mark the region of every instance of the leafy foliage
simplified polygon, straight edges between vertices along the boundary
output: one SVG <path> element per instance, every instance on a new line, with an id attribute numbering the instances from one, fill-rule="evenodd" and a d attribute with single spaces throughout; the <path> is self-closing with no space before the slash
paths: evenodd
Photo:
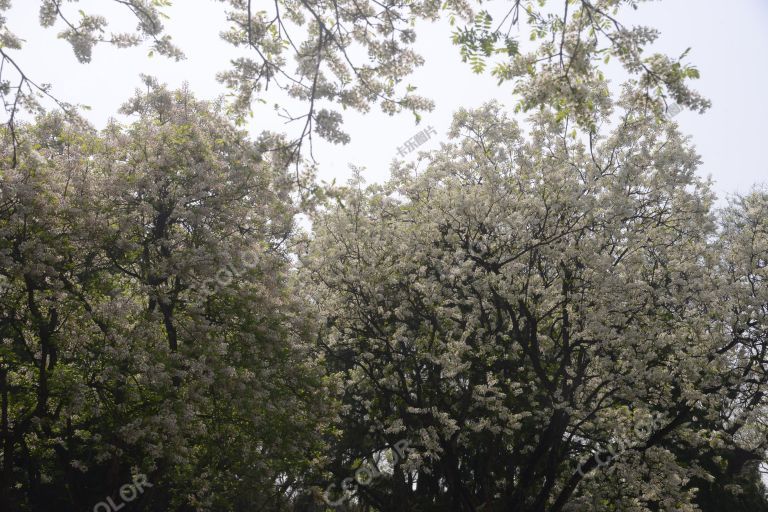
<path id="1" fill-rule="evenodd" d="M 150 82 L 150 93 L 135 96 L 123 109 L 136 120 L 125 126 L 113 123 L 100 134 L 83 123 L 73 124 L 59 115 L 44 116 L 24 129 L 20 165 L 4 171 L 0 220 L 0 270 L 6 280 L 0 307 L 4 510 L 88 510 L 142 473 L 153 485 L 133 508 L 141 510 L 219 510 L 259 505 L 279 511 L 297 490 L 322 446 L 319 428 L 329 412 L 318 367 L 308 358 L 311 321 L 289 283 L 289 245 L 296 234 L 288 156 L 260 150 L 268 141 L 253 142 L 220 113 L 220 106 L 198 101 L 187 91 L 172 92 Z M 219 284 L 214 294 L 198 284 L 208 278 Z M 10 141 L 5 139 L 4 160 L 9 162 Z"/>
<path id="2" fill-rule="evenodd" d="M 643 53 L 659 34 L 649 27 L 626 27 L 616 18 L 622 9 L 638 7 L 639 0 L 514 1 L 502 6 L 457 0 L 280 0 L 257 7 L 248 0 L 221 0 L 229 14 L 224 40 L 246 51 L 218 76 L 234 92 L 231 103 L 198 101 L 188 90 L 170 91 L 152 79 L 119 112 L 127 118 L 98 132 L 61 101 L 62 112 L 44 113 L 38 98 L 50 94 L 49 86 L 32 81 L 11 56 L 22 45 L 0 16 L 0 90 L 8 115 L 0 147 L 0 508 L 22 512 L 88 510 L 140 477 L 152 484 L 129 506 L 138 511 L 329 511 L 329 488 L 341 494 L 338 509 L 353 511 L 679 512 L 768 509 L 759 471 L 766 454 L 768 194 L 759 188 L 716 213 L 709 183 L 695 176 L 699 160 L 688 140 L 663 115 L 668 100 L 701 112 L 709 103 L 687 85 L 699 72 L 680 58 Z M 312 197 L 298 190 L 291 167 L 301 165 L 303 143 L 315 133 L 337 144 L 350 140 L 341 128 L 344 109 L 422 112 L 433 105 L 404 80 L 424 61 L 415 51 L 416 25 L 448 17 L 453 42 L 476 74 L 489 69 L 501 84 L 509 81 L 531 123 L 527 133 L 495 103 L 456 114 L 450 141 L 415 165 L 397 164 L 385 185 L 366 186 L 359 172 L 347 187 L 311 185 Z M 108 34 L 109 19 L 82 11 L 74 18 L 60 0 L 40 0 L 40 24 L 58 26 L 80 62 L 89 62 L 95 45 L 134 46 L 148 41 L 158 53 L 181 59 L 161 24 L 169 0 L 112 0 L 129 9 L 138 22 L 136 33 Z M 266 132 L 253 142 L 240 127 L 253 102 L 267 102 L 270 84 L 307 107 L 301 115 L 276 106 L 285 118 L 305 123 L 297 140 Z M 619 102 L 612 98 L 600 66 L 617 58 L 629 75 Z M 534 45 L 527 49 L 509 33 L 524 22 Z M 15 113 L 25 108 L 39 113 L 35 123 L 18 124 Z M 310 236 L 296 226 L 300 213 L 312 220 Z M 377 477 L 353 483 L 369 462 Z"/>
<path id="3" fill-rule="evenodd" d="M 580 125 L 593 128 L 607 103 L 605 82 L 600 67 L 604 59 L 618 58 L 635 87 L 660 114 L 670 99 L 680 105 L 703 112 L 710 103 L 688 87 L 688 80 L 698 78 L 698 70 L 684 62 L 685 54 L 676 59 L 660 54 L 646 55 L 643 48 L 657 40 L 658 32 L 648 27 L 626 27 L 616 18 L 621 9 L 638 8 L 638 0 L 561 0 L 557 2 L 514 0 L 511 4 L 496 2 L 413 0 L 284 0 L 256 5 L 249 0 L 219 0 L 227 9 L 228 28 L 221 37 L 245 53 L 230 59 L 232 65 L 217 76 L 232 92 L 231 109 L 243 123 L 254 102 L 273 103 L 276 97 L 267 91 L 277 88 L 304 107 L 299 114 L 285 104 L 274 103 L 280 116 L 303 125 L 298 137 L 288 143 L 297 157 L 308 140 L 310 151 L 314 133 L 335 143 L 347 143 L 350 136 L 342 130 L 343 110 L 354 109 L 365 113 L 375 104 L 388 114 L 409 110 L 416 118 L 434 106 L 430 100 L 416 94 L 417 87 L 405 81 L 424 60 L 416 51 L 417 27 L 446 17 L 454 28 L 451 40 L 475 73 L 482 73 L 493 58 L 492 75 L 501 83 L 511 81 L 522 111 L 548 104 L 573 117 Z M 169 1 L 113 0 L 129 9 L 138 22 L 135 33 L 109 34 L 107 18 L 81 11 L 76 22 L 60 0 L 40 0 L 40 21 L 43 26 L 64 25 L 59 37 L 69 41 L 79 61 L 89 63 L 94 45 L 105 43 L 123 47 L 150 41 L 152 51 L 177 59 L 184 55 L 173 45 L 162 24 Z M 49 89 L 28 78 L 4 48 L 20 48 L 21 42 L 0 17 L 0 56 L 21 78 L 17 85 L 0 76 L 11 127 L 16 109 L 34 102 L 35 91 L 49 94 Z M 521 53 L 518 40 L 510 36 L 512 28 L 521 25 L 538 44 L 530 51 Z M 496 26 L 491 12 L 507 11 Z M 0 12 L 10 6 L 9 0 L 0 3 Z"/>

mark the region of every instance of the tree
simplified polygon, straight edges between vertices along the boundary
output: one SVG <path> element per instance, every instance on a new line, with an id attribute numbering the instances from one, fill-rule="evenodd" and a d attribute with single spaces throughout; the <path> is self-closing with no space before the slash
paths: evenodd
<path id="1" fill-rule="evenodd" d="M 365 112 L 377 104 L 387 114 L 410 110 L 419 120 L 421 112 L 432 109 L 432 101 L 416 94 L 418 84 L 410 84 L 406 80 L 423 61 L 415 46 L 419 25 L 447 18 L 455 29 L 451 39 L 475 72 L 483 72 L 488 59 L 495 60 L 491 75 L 501 83 L 512 80 L 523 111 L 545 104 L 589 127 L 609 102 L 600 66 L 605 59 L 616 58 L 634 80 L 637 90 L 659 114 L 670 100 L 702 112 L 710 103 L 688 87 L 688 80 L 698 78 L 698 70 L 684 62 L 687 52 L 677 58 L 643 52 L 645 47 L 657 39 L 659 32 L 647 27 L 625 27 L 618 18 L 621 9 L 638 8 L 638 0 L 560 0 L 556 2 L 514 0 L 511 4 L 452 0 L 442 3 L 431 0 L 283 0 L 257 5 L 249 0 L 219 0 L 226 6 L 229 25 L 222 38 L 247 53 L 231 60 L 231 67 L 219 73 L 219 78 L 234 94 L 233 109 L 243 118 L 254 102 L 276 102 L 268 87 L 279 89 L 300 105 L 298 113 L 291 103 L 274 103 L 283 117 L 303 125 L 298 138 L 286 142 L 297 156 L 307 140 L 311 143 L 313 133 L 339 144 L 350 140 L 342 128 L 342 110 L 352 109 Z M 121 46 L 134 46 L 149 39 L 153 51 L 178 59 L 184 56 L 165 33 L 163 8 L 170 5 L 170 0 L 113 0 L 129 9 L 139 22 L 135 33 L 107 34 L 109 19 L 81 11 L 78 19 L 58 0 L 40 0 L 40 21 L 44 27 L 63 26 L 58 36 L 70 42 L 79 61 L 90 62 L 93 45 L 105 43 Z M 50 93 L 25 74 L 9 52 L 22 44 L 0 18 L 0 57 L 11 75 L 0 76 L 3 100 L 9 113 L 7 123 L 12 131 L 17 108 L 33 101 L 35 92 Z M 529 51 L 521 52 L 520 42 L 509 36 L 512 28 L 522 24 L 536 45 Z M 0 11 L 8 9 L 10 0 L 0 1 Z"/>
<path id="2" fill-rule="evenodd" d="M 331 370 L 343 380 L 341 434 L 333 478 L 338 479 L 361 459 L 383 451 L 404 437 L 412 449 L 406 460 L 387 465 L 386 476 L 347 494 L 348 501 L 382 510 L 616 511 L 697 510 L 695 481 L 708 483 L 714 477 L 705 469 L 717 454 L 743 452 L 741 438 L 752 428 L 723 421 L 728 411 L 737 409 L 744 379 L 732 362 L 740 356 L 740 341 L 725 327 L 729 300 L 724 293 L 710 186 L 695 175 L 698 157 L 672 124 L 659 121 L 647 103 L 631 93 L 620 103 L 621 121 L 609 136 L 574 135 L 555 109 L 543 109 L 533 117 L 529 137 L 495 105 L 457 114 L 450 134 L 457 140 L 424 157 L 427 164 L 398 165 L 388 185 L 364 187 L 359 177 L 338 193 L 338 201 L 315 216 L 315 236 L 301 262 L 327 326 L 320 337 Z"/>
<path id="3" fill-rule="evenodd" d="M 718 251 L 720 260 L 718 293 L 719 303 L 715 309 L 720 318 L 718 323 L 729 341 L 720 351 L 728 353 L 731 384 L 719 416 L 712 416 L 705 428 L 720 431 L 720 438 L 725 442 L 716 442 L 694 454 L 679 449 L 679 456 L 690 459 L 699 458 L 707 472 L 714 477 L 709 481 L 698 479 L 693 482 L 699 491 L 696 502 L 704 512 L 732 509 L 739 510 L 768 510 L 762 467 L 766 458 L 765 387 L 765 358 L 768 304 L 768 295 L 765 288 L 765 267 L 768 254 L 768 241 L 765 223 L 768 199 L 764 190 L 757 189 L 744 196 L 737 196 L 719 215 Z"/>
<path id="4" fill-rule="evenodd" d="M 40 0 L 39 20 L 42 27 L 51 27 L 60 21 L 66 27 L 57 36 L 69 42 L 79 63 L 90 63 L 94 46 L 103 42 L 119 47 L 136 46 L 147 40 L 152 40 L 152 51 L 179 60 L 184 54 L 172 44 L 169 35 L 163 35 L 164 27 L 161 20 L 163 15 L 159 8 L 170 5 L 169 0 L 113 0 L 114 4 L 124 6 L 138 22 L 135 32 L 105 34 L 109 24 L 107 18 L 79 10 L 79 20 L 73 23 L 71 14 L 67 14 L 62 0 Z M 17 62 L 11 53 L 22 48 L 23 40 L 8 27 L 6 18 L 1 14 L 11 8 L 11 0 L 0 0 L 0 97 L 7 116 L 6 127 L 10 134 L 14 150 L 12 164 L 17 164 L 15 150 L 17 145 L 16 120 L 20 111 L 43 112 L 42 98 L 52 101 L 58 107 L 71 115 L 76 113 L 76 107 L 52 94 L 51 85 L 37 81 L 26 73 L 22 63 Z"/>
<path id="5" fill-rule="evenodd" d="M 738 387 L 734 387 L 729 394 L 728 406 L 722 413 L 719 426 L 732 443 L 732 449 L 721 449 L 713 458 L 712 471 L 717 477 L 714 482 L 703 488 L 702 511 L 712 511 L 733 508 L 747 510 L 767 510 L 765 487 L 762 480 L 762 466 L 766 458 L 766 420 L 765 399 L 768 362 L 765 357 L 768 346 L 768 289 L 766 285 L 766 269 L 768 262 L 768 191 L 757 188 L 748 194 L 734 198 L 720 216 L 719 246 L 721 261 L 720 268 L 723 281 L 720 291 L 725 319 L 724 330 L 732 342 L 723 349 L 734 349 L 729 361 L 737 377 Z"/>
<path id="6" fill-rule="evenodd" d="M 252 506 L 281 511 L 292 501 L 322 444 L 322 425 L 329 408 L 317 366 L 308 358 L 311 321 L 290 285 L 289 251 L 296 234 L 288 155 L 261 151 L 270 141 L 252 142 L 221 113 L 221 106 L 196 100 L 188 91 L 171 92 L 149 80 L 149 92 L 131 99 L 122 111 L 137 118 L 126 126 L 113 122 L 102 134 L 57 115 L 45 116 L 23 129 L 20 165 L 4 173 L 0 272 L 6 278 L 2 306 L 2 349 L 0 363 L 2 402 L 3 506 L 10 510 L 86 510 L 109 497 L 118 500 L 118 490 L 141 475 L 150 485 L 133 507 L 138 510 L 229 510 Z M 4 157 L 8 164 L 13 144 L 5 138 Z"/>
<path id="7" fill-rule="evenodd" d="M 120 111 L 132 120 L 97 131 L 62 102 L 65 113 L 44 114 L 35 100 L 51 91 L 28 78 L 11 54 L 21 44 L 0 18 L 0 59 L 15 80 L 0 76 L 0 90 L 9 115 L 0 139 L 0 507 L 13 511 L 82 510 L 123 495 L 124 485 L 141 483 L 134 510 L 317 510 L 328 505 L 350 510 L 573 512 L 750 509 L 767 508 L 759 471 L 766 449 L 766 271 L 768 195 L 759 190 L 736 201 L 717 218 L 709 183 L 695 176 L 698 158 L 687 140 L 661 115 L 668 99 L 700 111 L 709 103 L 686 86 L 699 72 L 679 59 L 643 53 L 658 34 L 649 28 L 626 28 L 617 17 L 637 0 L 513 2 L 498 9 L 457 1 L 278 0 L 260 12 L 246 0 L 224 0 L 231 25 L 224 39 L 248 52 L 219 77 L 236 94 L 233 104 L 198 101 L 188 90 L 170 91 L 152 79 Z M 291 168 L 302 164 L 302 143 L 314 133 L 343 144 L 341 108 L 423 111 L 432 105 L 404 81 L 422 61 L 414 49 L 417 23 L 445 17 L 456 27 L 452 40 L 472 69 L 511 82 L 532 127 L 528 135 L 495 104 L 456 114 L 451 143 L 412 165 L 396 164 L 388 184 L 366 187 L 359 173 L 347 188 L 329 187 L 302 204 Z M 114 0 L 138 18 L 137 34 L 107 35 L 108 19 L 82 12 L 77 22 L 59 0 L 41 0 L 41 24 L 61 25 L 80 62 L 89 62 L 94 44 L 136 45 L 150 40 L 155 51 L 180 59 L 160 23 L 167 0 Z M 296 140 L 266 133 L 254 142 L 238 127 L 253 101 L 265 101 L 272 83 L 303 104 L 304 113 L 280 112 L 305 124 Z M 617 57 L 630 76 L 620 101 L 613 102 L 599 63 Z M 507 32 L 523 19 L 537 44 L 527 53 Z M 314 203 L 312 238 L 296 227 L 296 215 Z M 41 112 L 33 124 L 17 122 L 20 107 Z"/>

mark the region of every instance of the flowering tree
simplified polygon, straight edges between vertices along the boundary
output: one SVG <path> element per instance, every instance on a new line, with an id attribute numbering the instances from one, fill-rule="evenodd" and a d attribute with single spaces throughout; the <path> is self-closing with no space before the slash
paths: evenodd
<path id="1" fill-rule="evenodd" d="M 266 154 L 221 114 L 218 105 L 198 101 L 187 91 L 172 92 L 149 82 L 150 93 L 135 96 L 122 111 L 136 120 L 124 126 L 114 122 L 102 134 L 53 114 L 23 128 L 26 142 L 20 148 L 20 165 L 3 174 L 0 252 L 4 286 L 1 305 L 0 388 L 2 395 L 3 510 L 88 510 L 140 474 L 150 483 L 140 502 L 145 510 L 217 510 L 259 506 L 278 510 L 294 496 L 320 443 L 318 428 L 326 411 L 316 367 L 307 359 L 310 322 L 290 285 L 288 247 L 295 234 L 289 159 L 278 153 Z M 4 159 L 9 163 L 13 143 L 6 137 Z"/>
<path id="2" fill-rule="evenodd" d="M 628 28 L 619 21 L 620 9 L 637 7 L 638 0 L 521 1 L 497 5 L 460 1 L 279 0 L 258 8 L 247 0 L 223 0 L 230 25 L 222 37 L 245 52 L 218 76 L 236 95 L 233 104 L 198 101 L 188 90 L 170 91 L 152 79 L 120 110 L 124 118 L 97 132 L 69 107 L 20 126 L 15 117 L 20 107 L 41 111 L 35 100 L 50 89 L 31 80 L 12 56 L 22 41 L 0 20 L 0 93 L 7 110 L 6 128 L 0 135 L 0 507 L 4 510 L 85 510 L 121 495 L 126 483 L 141 483 L 134 510 L 373 510 L 557 512 L 767 510 L 757 468 L 766 451 L 767 324 L 768 196 L 758 189 L 716 215 L 709 183 L 695 176 L 698 158 L 687 140 L 661 115 L 670 100 L 700 112 L 709 104 L 686 85 L 699 73 L 680 58 L 643 52 L 659 35 L 647 27 Z M 405 81 L 423 60 L 414 50 L 418 23 L 444 17 L 455 27 L 452 40 L 475 73 L 487 69 L 519 96 L 517 111 L 532 113 L 527 134 L 495 104 L 456 114 L 449 144 L 412 165 L 396 164 L 388 184 L 366 187 L 359 173 L 348 186 L 298 195 L 292 167 L 302 164 L 302 144 L 315 133 L 337 143 L 346 142 L 340 109 L 424 112 L 432 104 Z M 40 23 L 59 27 L 81 62 L 89 62 L 94 45 L 134 46 L 148 41 L 155 52 L 182 59 L 161 23 L 168 0 L 113 0 L 138 20 L 136 32 L 109 34 L 109 19 L 85 12 L 73 17 L 70 2 L 40 0 Z M 266 101 L 268 86 L 281 88 L 300 113 L 278 104 L 281 114 L 304 125 L 296 140 L 266 133 L 254 142 L 238 127 L 254 101 Z M 629 73 L 620 102 L 612 99 L 600 66 L 614 57 Z M 297 228 L 296 216 L 308 205 L 314 233 L 310 238 Z M 508 32 L 524 22 L 534 43 L 528 50 Z"/>
<path id="3" fill-rule="evenodd" d="M 727 419 L 735 427 L 748 423 L 761 408 L 767 380 L 765 353 L 768 331 L 768 288 L 765 283 L 768 264 L 768 194 L 765 190 L 757 189 L 748 195 L 736 198 L 722 214 L 722 265 L 727 284 L 724 288 L 727 292 L 730 306 L 728 327 L 733 339 L 732 344 L 741 347 L 738 356 L 734 361 L 747 380 L 739 395 L 742 400 Z M 762 445 L 765 441 L 758 436 L 756 440 Z"/>
<path id="4" fill-rule="evenodd" d="M 647 55 L 644 48 L 658 39 L 658 31 L 647 27 L 627 27 L 620 22 L 622 9 L 637 8 L 639 0 L 516 0 L 509 2 L 410 0 L 281 0 L 257 4 L 249 0 L 220 0 L 227 10 L 228 26 L 221 37 L 243 52 L 230 60 L 230 67 L 220 72 L 219 79 L 234 93 L 233 109 L 243 118 L 254 101 L 274 103 L 276 98 L 269 90 L 281 89 L 292 101 L 276 104 L 282 116 L 301 124 L 300 136 L 288 142 L 296 155 L 314 133 L 335 143 L 346 143 L 350 136 L 342 130 L 342 110 L 353 109 L 364 112 L 377 105 L 388 114 L 410 110 L 419 120 L 421 112 L 432 109 L 432 101 L 415 93 L 419 86 L 406 81 L 424 60 L 415 48 L 419 26 L 446 18 L 453 28 L 452 41 L 475 73 L 482 73 L 490 60 L 492 77 L 500 83 L 511 81 L 524 111 L 544 103 L 555 107 L 560 116 L 569 115 L 588 127 L 608 104 L 600 64 L 614 57 L 636 82 L 638 90 L 658 113 L 672 100 L 695 110 L 706 110 L 708 102 L 688 87 L 688 80 L 698 78 L 698 71 L 685 62 L 685 54 L 675 58 L 660 54 Z M 175 59 L 183 58 L 182 50 L 173 45 L 162 22 L 171 0 L 112 0 L 138 20 L 135 31 L 112 33 L 108 18 L 81 10 L 78 15 L 62 0 L 40 0 L 40 23 L 46 27 L 61 27 L 59 37 L 69 42 L 80 62 L 90 62 L 94 45 L 136 46 L 148 40 L 153 51 Z M 0 59 L 6 66 L 0 69 L 0 93 L 8 111 L 8 126 L 12 129 L 17 107 L 33 104 L 36 93 L 50 94 L 49 88 L 32 80 L 12 55 L 23 43 L 0 16 Z M 535 43 L 528 50 L 508 34 L 520 24 Z M 10 0 L 1 0 L 0 13 L 10 7 Z"/>
<path id="5" fill-rule="evenodd" d="M 357 488 L 349 498 L 382 510 L 542 511 L 578 510 L 697 510 L 695 483 L 713 480 L 701 461 L 739 450 L 761 460 L 763 445 L 744 445 L 755 423 L 726 418 L 727 412 L 744 417 L 761 399 L 745 397 L 743 370 L 732 363 L 739 359 L 755 375 L 755 358 L 744 357 L 745 342 L 727 327 L 730 301 L 745 296 L 746 271 L 766 261 L 763 242 L 731 274 L 742 290 L 729 296 L 721 271 L 709 185 L 695 176 L 698 158 L 673 125 L 658 121 L 646 103 L 631 94 L 619 104 L 622 119 L 609 136 L 573 136 L 556 109 L 544 109 L 532 118 L 528 136 L 495 105 L 457 114 L 451 134 L 457 140 L 426 156 L 426 168 L 416 164 L 396 167 L 388 185 L 364 187 L 359 178 L 338 194 L 338 202 L 315 216 L 316 235 L 302 261 L 327 327 L 320 338 L 330 367 L 344 383 L 342 431 L 336 469 L 407 438 L 411 451 L 407 458 L 390 467 L 388 477 Z M 764 334 L 765 294 L 761 293 L 738 319 L 755 318 L 751 332 Z M 745 233 L 733 228 L 729 244 L 739 255 Z M 751 221 L 761 218 L 753 206 L 749 208 Z"/>

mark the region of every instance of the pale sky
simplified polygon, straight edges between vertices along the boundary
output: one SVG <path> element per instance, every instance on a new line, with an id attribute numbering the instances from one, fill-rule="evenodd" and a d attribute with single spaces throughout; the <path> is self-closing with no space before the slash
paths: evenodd
<path id="1" fill-rule="evenodd" d="M 768 0 L 667 0 L 642 4 L 638 11 L 622 15 L 626 25 L 648 25 L 661 30 L 661 39 L 653 49 L 675 56 L 692 46 L 688 60 L 699 68 L 702 77 L 693 85 L 714 103 L 710 110 L 702 115 L 685 111 L 675 117 L 683 132 L 690 135 L 703 160 L 700 175 L 712 175 L 719 198 L 748 190 L 755 184 L 768 182 L 768 165 L 763 146 L 767 146 L 765 123 L 768 118 L 768 102 L 764 99 L 768 86 Z M 54 85 L 53 93 L 69 102 L 87 104 L 92 108 L 85 115 L 99 128 L 140 85 L 140 73 L 150 74 L 176 88 L 186 81 L 198 98 L 211 99 L 227 92 L 215 79 L 216 72 L 226 69 L 235 49 L 219 39 L 218 33 L 225 25 L 223 3 L 211 0 L 175 0 L 166 26 L 175 41 L 187 55 L 187 59 L 177 63 L 161 57 L 147 58 L 147 47 L 127 49 L 97 47 L 91 64 L 78 64 L 68 44 L 56 38 L 57 30 L 38 27 L 38 0 L 15 0 L 8 16 L 8 27 L 27 42 L 23 50 L 12 53 L 34 80 Z M 509 83 L 498 87 L 492 77 L 473 75 L 467 65 L 460 62 L 458 48 L 449 44 L 450 30 L 445 24 L 425 26 L 418 32 L 418 47 L 427 62 L 409 82 L 419 87 L 419 93 L 434 100 L 436 109 L 424 115 L 419 127 L 410 112 L 390 117 L 373 108 L 369 114 L 345 112 L 345 129 L 353 138 L 347 146 L 315 144 L 321 179 L 343 181 L 350 176 L 349 164 L 364 167 L 367 181 L 383 181 L 388 175 L 390 162 L 397 157 L 397 148 L 412 135 L 431 124 L 439 134 L 419 149 L 437 149 L 449 126 L 453 112 L 461 107 L 475 107 L 494 98 L 511 107 L 515 102 Z M 298 129 L 298 125 L 286 127 L 268 108 L 252 120 L 249 128 L 255 134 L 264 129 L 283 131 Z M 80 4 L 87 12 L 119 12 L 120 18 L 128 21 L 124 11 L 105 7 L 103 0 L 83 0 Z M 414 151 L 406 159 L 417 158 Z"/>

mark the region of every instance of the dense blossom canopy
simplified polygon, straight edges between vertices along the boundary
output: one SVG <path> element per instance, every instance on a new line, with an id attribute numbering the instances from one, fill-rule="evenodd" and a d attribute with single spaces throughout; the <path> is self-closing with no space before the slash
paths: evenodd
<path id="1" fill-rule="evenodd" d="M 0 97 L 7 113 L 0 134 L 0 510 L 25 512 L 101 510 L 203 512 L 252 510 L 282 512 L 720 512 L 724 510 L 768 512 L 768 496 L 760 474 L 768 446 L 765 393 L 768 382 L 768 191 L 758 188 L 717 211 L 710 183 L 696 175 L 700 158 L 667 115 L 671 102 L 703 113 L 710 103 L 687 86 L 699 72 L 684 59 L 645 51 L 659 37 L 656 29 L 623 25 L 622 9 L 638 7 L 642 0 L 514 0 L 506 3 L 463 0 L 220 0 L 229 24 L 221 36 L 236 48 L 217 76 L 234 94 L 215 102 L 200 101 L 186 88 L 172 92 L 150 77 L 106 127 L 94 128 L 75 109 L 28 75 L 16 52 L 24 43 L 3 17 L 12 2 L 0 0 Z M 486 71 L 515 95 L 514 113 L 493 103 L 456 113 L 448 142 L 410 164 L 395 162 L 387 183 L 366 186 L 360 170 L 346 187 L 316 183 L 304 142 L 316 134 L 338 144 L 350 140 L 342 128 L 343 110 L 420 113 L 433 107 L 407 80 L 424 61 L 416 50 L 420 25 L 445 20 L 461 57 L 477 74 Z M 133 30 L 75 0 L 38 0 L 39 23 L 59 29 L 81 63 L 91 62 L 94 47 L 151 45 L 150 52 L 183 59 L 163 25 L 170 0 L 112 0 L 136 26 Z M 254 102 L 268 102 L 301 129 L 296 137 L 267 133 L 251 139 L 242 127 Z M 602 66 L 613 57 L 625 71 L 617 101 Z M 522 25 L 530 43 L 508 35 Z"/>
<path id="2" fill-rule="evenodd" d="M 122 111 L 135 119 L 125 125 L 114 122 L 99 134 L 87 126 L 71 124 L 59 115 L 45 116 L 23 130 L 20 165 L 3 173 L 0 221 L 0 254 L 4 288 L 0 308 L 3 402 L 3 488 L 15 489 L 5 506 L 13 510 L 86 510 L 141 472 L 155 486 L 144 505 L 148 511 L 191 506 L 213 510 L 262 503 L 279 504 L 293 493 L 322 441 L 315 433 L 327 407 L 315 394 L 321 390 L 317 366 L 307 358 L 310 325 L 296 294 L 290 291 L 288 245 L 295 234 L 291 179 L 285 155 L 264 153 L 211 104 L 198 101 L 187 91 L 171 92 L 150 83 L 151 92 L 131 99 Z M 10 145 L 6 139 L 4 158 L 8 163 Z M 275 482 L 279 480 L 284 490 L 276 494 Z"/>
<path id="3" fill-rule="evenodd" d="M 418 94 L 419 84 L 408 80 L 425 61 L 416 46 L 420 27 L 443 20 L 452 32 L 438 44 L 458 46 L 461 57 L 476 74 L 489 69 L 494 81 L 511 83 L 511 88 L 519 97 L 520 110 L 529 110 L 543 104 L 553 105 L 561 116 L 572 115 L 581 125 L 594 126 L 595 115 L 609 103 L 600 64 L 615 58 L 657 115 L 674 103 L 703 112 L 710 103 L 689 87 L 689 80 L 699 78 L 698 70 L 685 61 L 687 52 L 675 57 L 645 51 L 660 35 L 653 27 L 627 27 L 619 19 L 621 10 L 638 7 L 642 0 L 516 0 L 509 2 L 487 2 L 468 0 L 283 0 L 262 3 L 249 0 L 218 0 L 226 12 L 227 26 L 220 36 L 236 49 L 232 57 L 223 59 L 217 77 L 234 93 L 230 108 L 243 120 L 255 102 L 274 104 L 281 117 L 299 123 L 298 136 L 289 142 L 295 154 L 300 154 L 314 133 L 334 143 L 347 143 L 351 136 L 342 129 L 344 110 L 368 111 L 377 106 L 388 115 L 409 110 L 420 120 L 420 114 L 433 108 L 432 100 Z M 90 62 L 94 46 L 104 43 L 124 48 L 149 43 L 151 52 L 179 60 L 185 57 L 181 49 L 174 45 L 163 23 L 171 0 L 111 0 L 108 4 L 118 7 L 138 23 L 133 31 L 113 32 L 116 19 L 68 5 L 79 1 L 39 0 L 39 20 L 43 27 L 61 27 L 58 37 L 69 42 L 80 63 Z M 1 14 L 11 6 L 11 0 L 0 0 L 0 96 L 9 114 L 7 122 L 12 129 L 17 108 L 37 106 L 37 97 L 51 94 L 50 88 L 29 77 L 12 53 L 24 43 Z M 532 43 L 509 36 L 521 26 Z M 52 95 L 61 107 L 73 108 Z"/>
<path id="4" fill-rule="evenodd" d="M 720 450 L 748 451 L 757 460 L 765 446 L 764 431 L 758 423 L 747 426 L 764 387 L 763 355 L 766 301 L 763 277 L 765 262 L 765 195 L 750 198 L 726 216 L 725 246 L 740 253 L 720 253 L 709 185 L 694 174 L 699 159 L 673 125 L 661 123 L 635 103 L 624 103 L 620 123 L 608 136 L 574 140 L 554 112 L 535 115 L 528 135 L 495 105 L 457 114 L 451 133 L 456 140 L 413 165 L 396 167 L 388 185 L 364 187 L 359 177 L 315 221 L 316 237 L 303 261 L 308 275 L 317 283 L 314 295 L 328 325 L 321 338 L 330 365 L 345 382 L 341 466 L 406 438 L 412 451 L 393 468 L 391 478 L 357 490 L 359 500 L 383 510 L 497 510 L 534 511 L 585 510 L 696 510 L 697 487 L 714 479 L 698 461 L 716 457 Z M 725 259 L 726 274 L 720 274 L 719 258 Z M 750 385 L 741 388 L 742 368 Z M 758 225 L 763 239 L 752 239 Z"/>

